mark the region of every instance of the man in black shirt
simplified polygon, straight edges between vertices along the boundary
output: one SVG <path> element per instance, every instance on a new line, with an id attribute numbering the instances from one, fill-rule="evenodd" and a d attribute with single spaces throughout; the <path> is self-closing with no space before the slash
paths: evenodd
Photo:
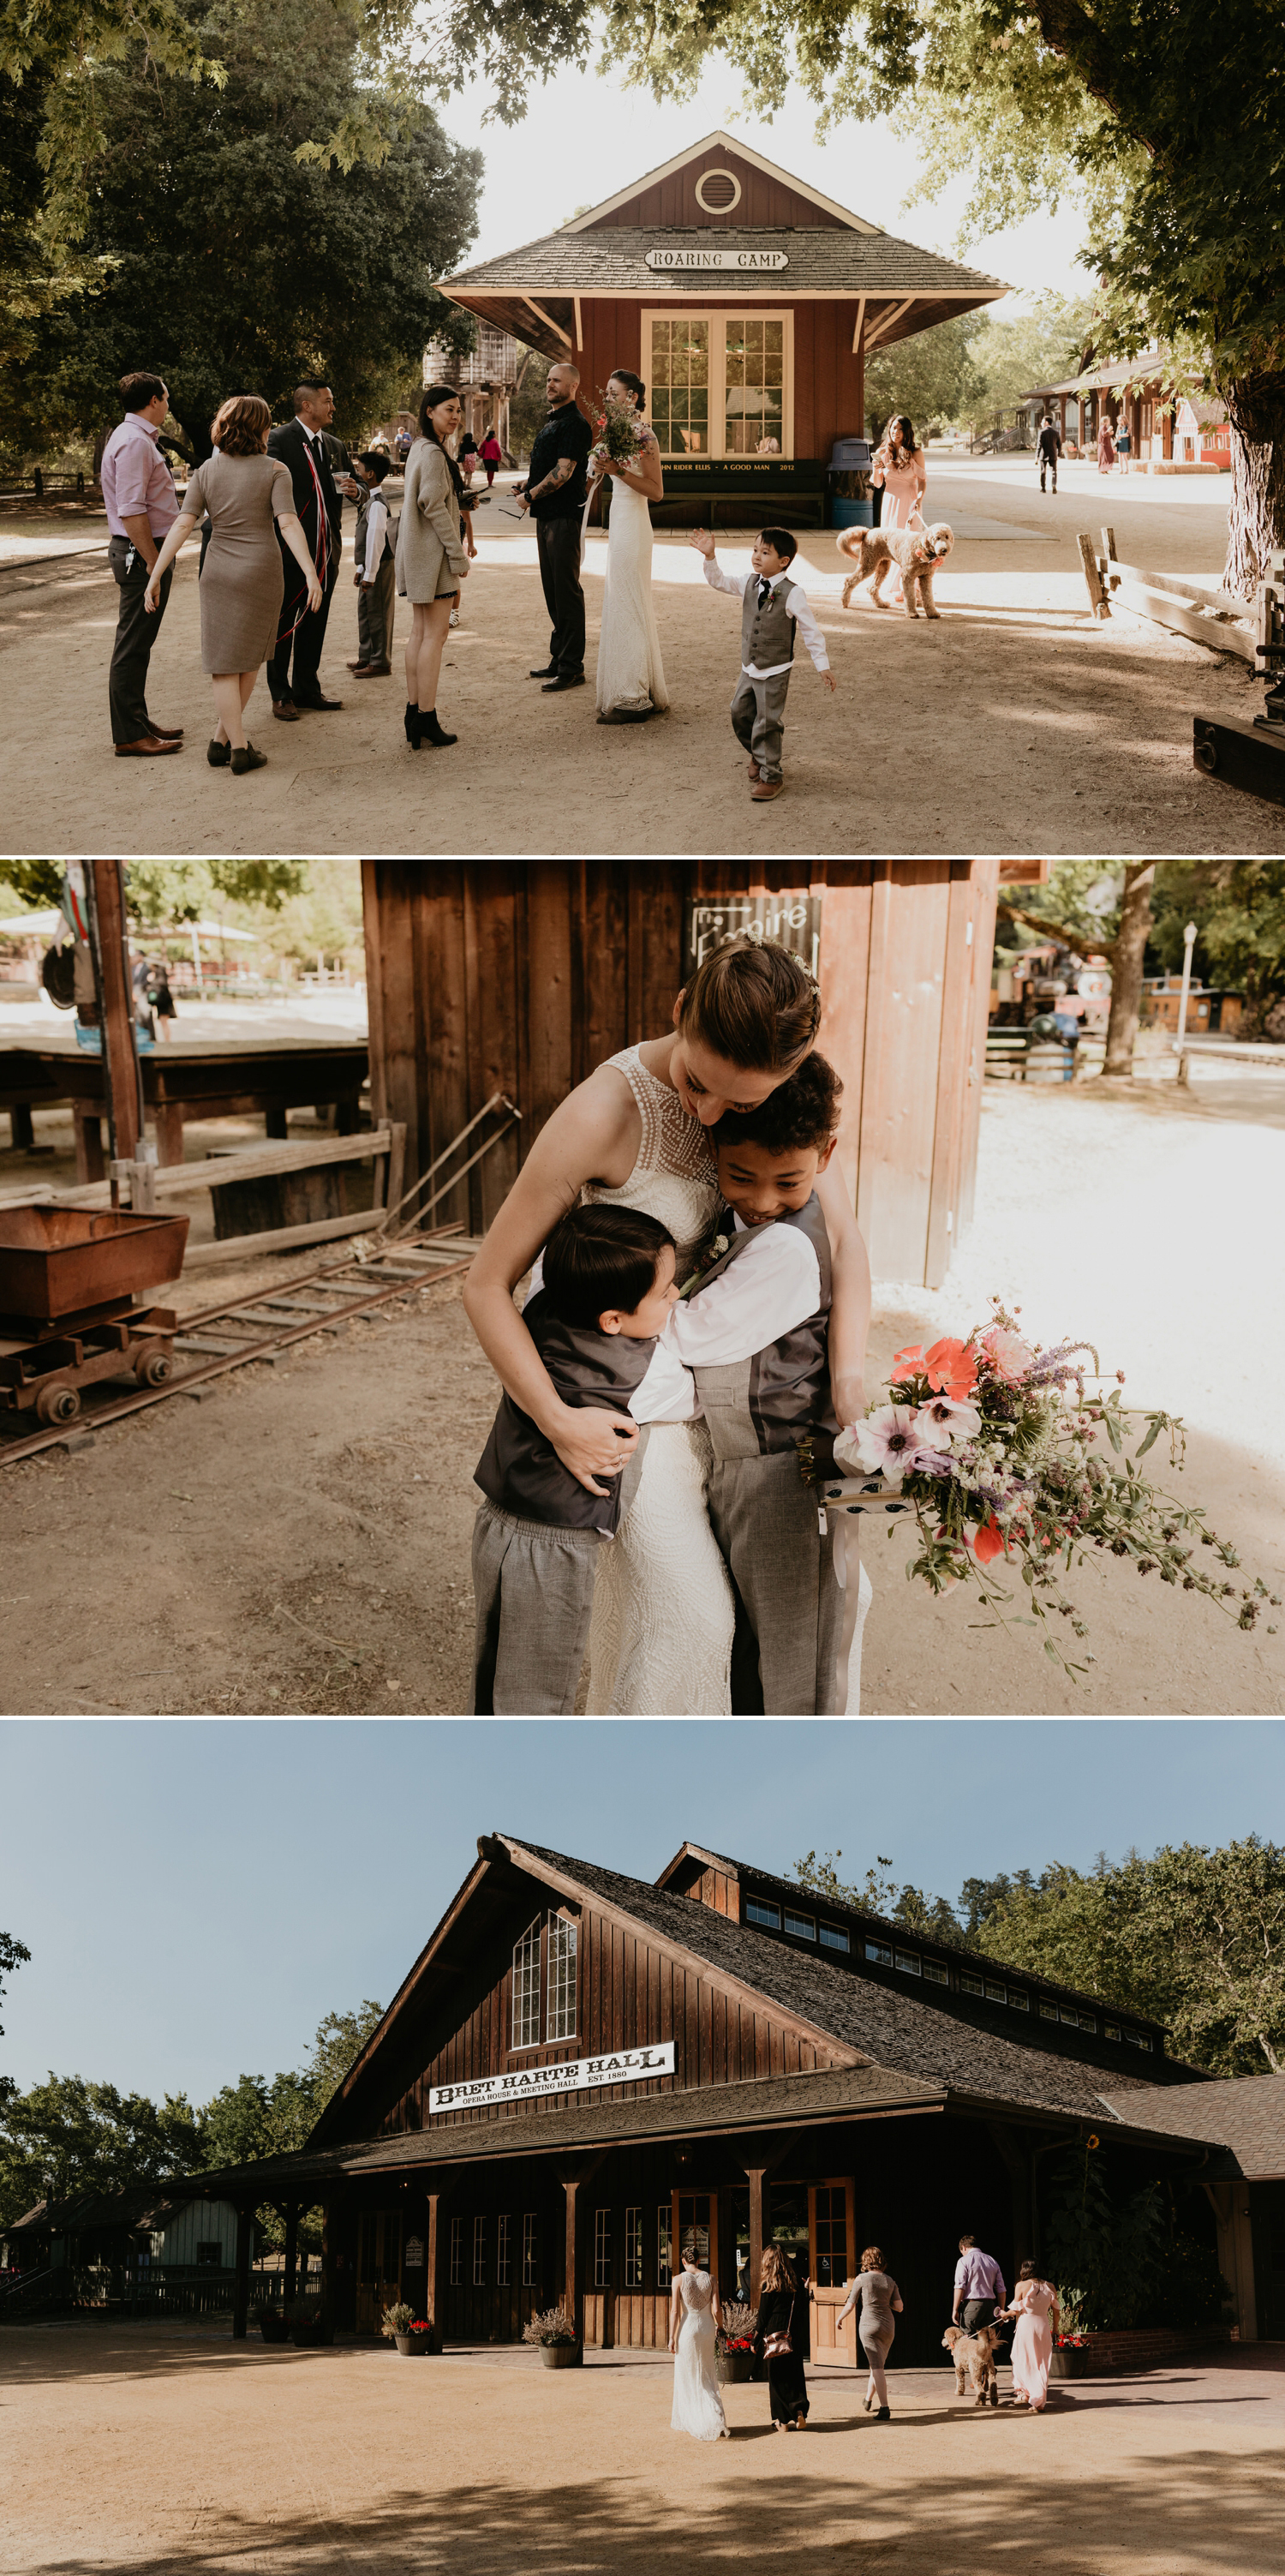
<path id="1" fill-rule="evenodd" d="M 585 608 L 580 579 L 581 518 L 587 494 L 586 467 L 592 441 L 591 426 L 576 404 L 580 370 L 565 360 L 550 367 L 546 391 L 551 411 L 533 441 L 528 478 L 516 487 L 520 508 L 534 515 L 544 595 L 552 623 L 548 664 L 530 674 L 544 681 L 544 694 L 584 684 Z"/>
<path id="2" fill-rule="evenodd" d="M 1046 413 L 1042 420 L 1037 442 L 1041 492 L 1046 493 L 1046 470 L 1051 464 L 1053 492 L 1056 496 L 1058 464 L 1061 451 L 1061 437 L 1050 416 Z"/>

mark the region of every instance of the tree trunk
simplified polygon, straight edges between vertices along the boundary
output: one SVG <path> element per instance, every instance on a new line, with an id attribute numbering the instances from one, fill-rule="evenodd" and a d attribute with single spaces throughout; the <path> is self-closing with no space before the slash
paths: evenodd
<path id="1" fill-rule="evenodd" d="M 1232 471 L 1225 587 L 1241 597 L 1251 597 L 1268 572 L 1270 554 L 1285 547 L 1285 371 L 1238 377 L 1222 387 L 1231 430 Z"/>
<path id="2" fill-rule="evenodd" d="M 1104 1075 L 1131 1076 L 1133 1067 L 1133 1050 L 1138 1026 L 1144 954 L 1151 921 L 1151 901 L 1155 862 L 1128 866 L 1119 932 L 1112 946 L 1112 988 L 1104 1067 Z"/>

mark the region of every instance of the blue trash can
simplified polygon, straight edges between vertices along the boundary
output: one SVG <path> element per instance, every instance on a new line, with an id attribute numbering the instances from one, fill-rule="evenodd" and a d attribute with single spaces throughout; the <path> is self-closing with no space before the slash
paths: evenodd
<path id="1" fill-rule="evenodd" d="M 826 526 L 837 529 L 854 526 L 869 527 L 873 522 L 870 478 L 872 459 L 870 445 L 864 438 L 846 437 L 835 440 L 827 473 Z"/>

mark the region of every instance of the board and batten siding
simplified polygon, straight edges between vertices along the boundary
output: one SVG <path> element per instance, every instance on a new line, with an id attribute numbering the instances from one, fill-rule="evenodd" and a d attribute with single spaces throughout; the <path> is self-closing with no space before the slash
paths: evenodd
<path id="1" fill-rule="evenodd" d="M 601 2089 L 601 2100 L 633 2100 L 641 2095 L 777 2077 L 848 2062 L 848 2053 L 812 2040 L 791 2026 L 788 2017 L 728 1992 L 714 1969 L 674 1959 L 665 1949 L 586 1906 L 578 1924 L 579 2025 L 576 2038 L 522 2050 L 512 2049 L 512 1956 L 392 2107 L 383 2125 L 386 2132 L 416 2131 L 428 2122 L 428 2089 L 512 2072 L 516 2069 L 667 2042 L 675 2045 L 675 2076 Z M 555 2118 L 585 2097 L 567 2095 L 497 2104 L 433 2115 L 433 2127 L 500 2121 L 515 2115 Z"/>
<path id="2" fill-rule="evenodd" d="M 220 2266 L 234 2268 L 236 2255 L 237 2212 L 229 2201 L 200 2199 L 188 2202 L 167 2220 L 164 2230 L 153 2233 L 153 2261 L 163 2265 L 196 2266 L 198 2243 L 220 2242 Z"/>

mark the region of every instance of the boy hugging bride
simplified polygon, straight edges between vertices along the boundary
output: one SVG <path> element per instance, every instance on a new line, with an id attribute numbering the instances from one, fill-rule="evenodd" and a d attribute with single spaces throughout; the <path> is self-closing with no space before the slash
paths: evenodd
<path id="1" fill-rule="evenodd" d="M 571 1714 L 587 1642 L 591 1653 L 590 1714 L 657 1713 L 833 1714 L 848 1708 L 848 1656 L 858 1612 L 857 1552 L 841 1521 L 826 1525 L 797 1454 L 806 1439 L 823 1461 L 839 1427 L 830 1405 L 831 1244 L 816 1186 L 835 1149 L 842 1084 L 815 1050 L 755 1108 L 723 1114 L 710 1131 L 719 1193 L 714 1218 L 685 1279 L 678 1279 L 674 1236 L 659 1219 L 621 1203 L 575 1206 L 551 1232 L 522 1315 L 562 1402 L 616 1413 L 631 1450 L 626 1468 L 596 1493 L 571 1474 L 532 1418 L 505 1393 L 476 1478 L 483 1492 L 473 1549 L 477 1626 L 475 1712 Z M 610 1615 L 620 1559 L 617 1534 L 628 1521 L 631 1542 L 621 1580 L 661 1601 L 672 1595 L 674 1523 L 682 1527 L 691 1576 L 690 1496 L 649 1473 L 646 1519 L 638 1519 L 643 1448 L 652 1424 L 699 1424 L 710 1546 L 700 1569 L 706 1626 L 714 1587 L 722 1610 L 721 1696 L 717 1708 L 692 1708 L 680 1671 L 653 1674 L 652 1687 L 619 1669 L 621 1634 L 646 1635 L 650 1622 L 635 1597 L 628 1623 Z M 671 1653 L 682 1651 L 670 1619 Z"/>

